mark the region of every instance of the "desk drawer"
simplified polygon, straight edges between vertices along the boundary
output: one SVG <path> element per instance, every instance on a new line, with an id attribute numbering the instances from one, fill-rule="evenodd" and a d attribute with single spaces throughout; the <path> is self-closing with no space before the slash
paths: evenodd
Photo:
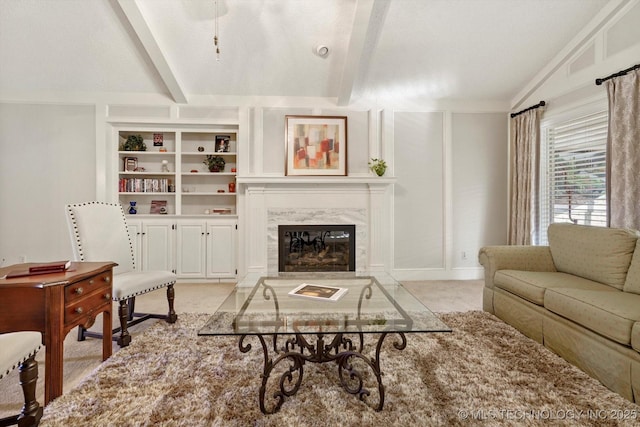
<path id="1" fill-rule="evenodd" d="M 65 305 L 76 301 L 100 289 L 100 290 L 107 289 L 110 294 L 111 282 L 111 276 L 110 272 L 105 272 L 101 274 L 91 278 L 68 285 L 65 289 Z"/>
<path id="2" fill-rule="evenodd" d="M 97 288 L 94 292 L 72 302 L 71 303 L 67 302 L 65 305 L 65 324 L 70 324 L 83 317 L 87 316 L 92 318 L 106 306 L 110 307 L 112 303 L 111 298 L 111 289 L 110 285 L 106 284 L 101 288 Z"/>

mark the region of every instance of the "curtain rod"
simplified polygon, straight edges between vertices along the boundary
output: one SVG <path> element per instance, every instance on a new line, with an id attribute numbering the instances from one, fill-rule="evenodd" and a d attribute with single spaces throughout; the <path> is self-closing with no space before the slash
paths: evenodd
<path id="1" fill-rule="evenodd" d="M 618 72 L 603 78 L 598 78 L 594 81 L 596 85 L 600 85 L 604 82 L 610 79 L 626 75 L 627 73 L 636 69 L 640 68 L 640 64 L 638 64 L 626 69 Z"/>
<path id="2" fill-rule="evenodd" d="M 516 113 L 511 113 L 510 117 L 513 118 L 527 111 L 541 107 L 545 106 L 546 105 L 545 101 L 540 101 L 539 103 L 530 107 L 520 111 Z"/>

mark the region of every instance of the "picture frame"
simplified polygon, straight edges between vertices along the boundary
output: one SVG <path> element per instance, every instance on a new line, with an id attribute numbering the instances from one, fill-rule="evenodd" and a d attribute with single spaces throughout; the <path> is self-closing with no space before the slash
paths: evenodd
<path id="1" fill-rule="evenodd" d="M 228 135 L 216 135 L 215 138 L 215 146 L 214 148 L 217 153 L 225 152 L 229 152 L 230 140 L 230 136 Z"/>
<path id="2" fill-rule="evenodd" d="M 153 133 L 153 143 L 154 147 L 162 147 L 163 145 L 163 133 Z"/>
<path id="3" fill-rule="evenodd" d="M 123 170 L 126 172 L 135 172 L 138 167 L 138 161 L 137 157 L 124 157 L 123 160 Z"/>
<path id="4" fill-rule="evenodd" d="M 151 203 L 150 210 L 150 214 L 166 214 L 168 213 L 167 206 L 167 201 L 165 200 L 152 200 Z"/>
<path id="5" fill-rule="evenodd" d="M 287 115 L 285 127 L 285 176 L 347 176 L 347 116 L 313 116 Z"/>

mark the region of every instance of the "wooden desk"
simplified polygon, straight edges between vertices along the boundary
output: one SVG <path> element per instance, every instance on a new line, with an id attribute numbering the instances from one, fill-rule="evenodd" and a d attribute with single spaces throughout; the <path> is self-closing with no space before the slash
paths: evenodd
<path id="1" fill-rule="evenodd" d="M 63 393 L 63 345 L 65 337 L 71 329 L 79 325 L 89 328 L 99 313 L 103 313 L 103 361 L 110 357 L 112 350 L 112 268 L 118 264 L 111 262 L 76 262 L 66 272 L 39 275 L 8 279 L 0 279 L 0 333 L 23 331 L 38 331 L 42 333 L 45 347 L 45 405 Z M 33 264 L 21 264 L 0 268 L 0 277 L 4 277 L 9 271 L 21 269 Z"/>

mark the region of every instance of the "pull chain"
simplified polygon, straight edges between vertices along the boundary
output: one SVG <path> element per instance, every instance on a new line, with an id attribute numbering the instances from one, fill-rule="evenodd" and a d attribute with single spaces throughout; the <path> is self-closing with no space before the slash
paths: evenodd
<path id="1" fill-rule="evenodd" d="M 215 8 L 215 21 L 214 40 L 214 44 L 216 48 L 216 61 L 219 61 L 220 59 L 219 39 L 218 36 L 218 1 L 214 0 Z"/>

